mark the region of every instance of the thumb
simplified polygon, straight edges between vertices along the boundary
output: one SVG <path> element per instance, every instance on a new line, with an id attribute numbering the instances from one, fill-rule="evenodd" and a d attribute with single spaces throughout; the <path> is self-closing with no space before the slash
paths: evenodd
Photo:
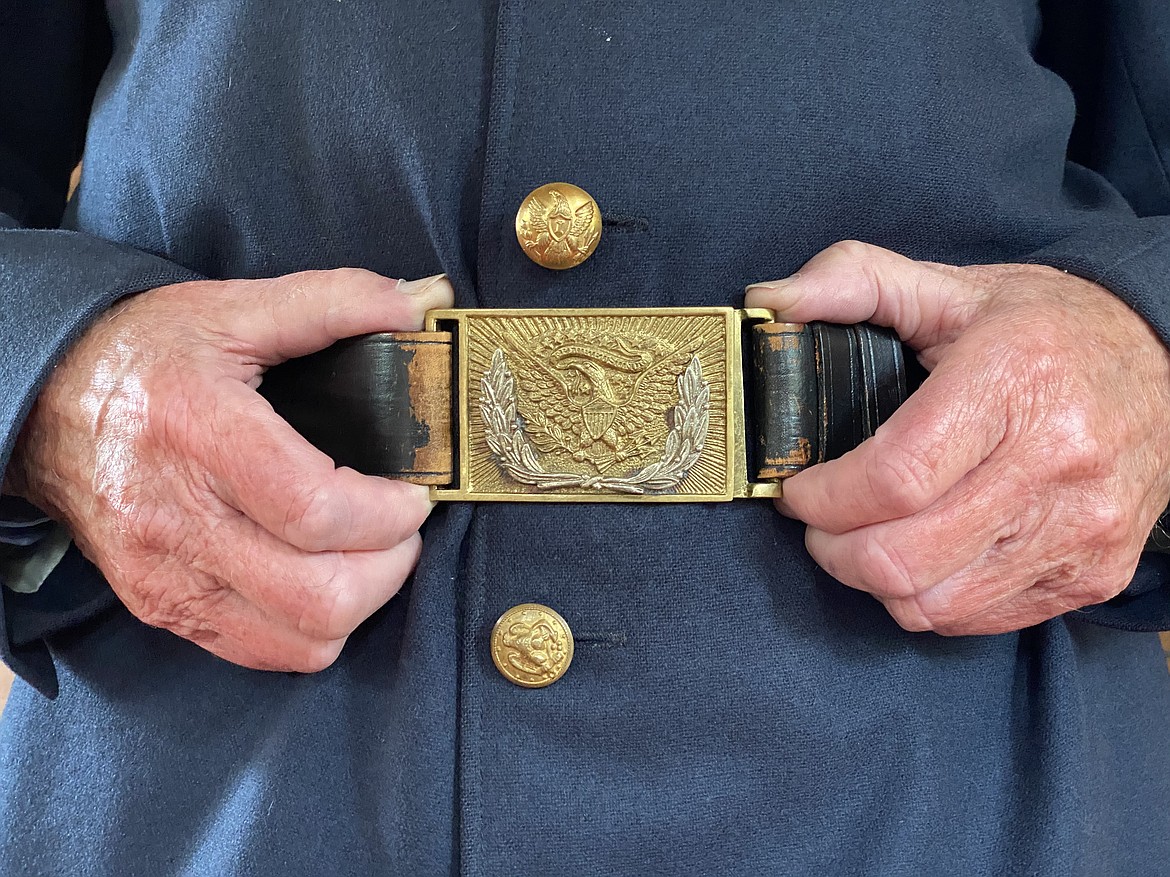
<path id="1" fill-rule="evenodd" d="M 391 279 L 363 269 L 346 268 L 321 271 L 307 271 L 271 279 L 232 282 L 243 287 L 230 290 L 231 297 L 224 309 L 223 325 L 227 333 L 246 347 L 259 364 L 267 366 L 320 350 L 341 339 L 368 333 L 420 330 L 427 310 L 452 306 L 454 293 L 446 274 L 410 281 Z"/>
<path id="2" fill-rule="evenodd" d="M 748 285 L 744 306 L 773 309 L 778 320 L 802 323 L 816 321 L 843 323 L 870 322 L 894 329 L 903 341 L 920 350 L 950 341 L 973 320 L 984 297 L 978 286 L 970 281 L 961 268 L 918 262 L 882 248 L 852 240 L 832 245 L 818 254 L 788 279 Z"/>

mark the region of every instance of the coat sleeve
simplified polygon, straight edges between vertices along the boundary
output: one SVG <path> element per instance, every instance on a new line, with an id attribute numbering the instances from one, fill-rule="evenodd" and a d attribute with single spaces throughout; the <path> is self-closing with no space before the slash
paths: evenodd
<path id="1" fill-rule="evenodd" d="M 88 115 L 112 46 L 102 4 L 91 0 L 40 0 L 34 3 L 0 0 L 0 353 L 0 483 L 9 464 L 16 437 L 48 373 L 66 349 L 98 315 L 120 297 L 154 287 L 196 278 L 196 274 L 158 256 L 58 227 L 64 210 L 71 171 L 81 157 Z M 114 602 L 112 592 L 72 548 L 37 594 L 18 594 L 0 586 L 0 656 L 15 672 L 48 695 L 56 692 L 56 675 L 44 640 L 51 632 L 85 620 Z M 12 519 L 0 531 L 0 541 L 27 551 L 39 532 Z"/>
<path id="2" fill-rule="evenodd" d="M 1164 0 L 1054 0 L 1042 3 L 1043 27 L 1037 58 L 1067 82 L 1075 99 L 1077 114 L 1065 173 L 1064 196 L 1081 208 L 1082 226 L 1034 254 L 1031 261 L 1060 268 L 1103 285 L 1132 306 L 1170 346 L 1170 48 L 1170 4 Z M 1147 551 L 1131 584 L 1117 599 L 1075 613 L 1085 620 L 1116 628 L 1145 631 L 1170 629 L 1170 556 Z M 1099 209 L 1100 177 L 1104 177 L 1130 206 L 1129 216 Z"/>

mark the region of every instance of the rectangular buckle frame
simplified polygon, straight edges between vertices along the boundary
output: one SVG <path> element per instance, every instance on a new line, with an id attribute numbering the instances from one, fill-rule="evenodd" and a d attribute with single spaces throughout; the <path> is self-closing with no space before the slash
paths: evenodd
<path id="1" fill-rule="evenodd" d="M 430 489 L 434 500 L 561 502 L 714 502 L 780 495 L 781 484 L 750 482 L 746 441 L 743 336 L 744 323 L 774 320 L 771 310 L 712 307 L 636 309 L 449 309 L 428 312 L 426 329 L 454 333 L 457 442 L 457 484 Z"/>

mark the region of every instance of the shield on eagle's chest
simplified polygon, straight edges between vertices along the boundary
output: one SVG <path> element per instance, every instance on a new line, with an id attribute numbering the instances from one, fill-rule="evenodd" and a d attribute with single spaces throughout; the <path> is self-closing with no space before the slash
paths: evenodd
<path id="1" fill-rule="evenodd" d="M 595 441 L 600 439 L 609 429 L 615 419 L 616 409 L 606 405 L 604 408 L 588 409 L 583 410 L 583 419 L 586 430 L 590 438 Z"/>

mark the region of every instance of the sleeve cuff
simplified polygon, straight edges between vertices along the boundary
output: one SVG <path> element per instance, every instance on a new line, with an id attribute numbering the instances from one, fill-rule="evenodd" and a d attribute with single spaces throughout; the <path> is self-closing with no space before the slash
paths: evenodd
<path id="1" fill-rule="evenodd" d="M 48 642 L 55 635 L 81 627 L 120 605 L 114 593 L 97 570 L 71 542 L 62 557 L 37 592 L 29 594 L 16 593 L 0 586 L 0 656 L 10 669 L 41 693 L 52 698 L 58 694 L 58 679 Z"/>
<path id="2" fill-rule="evenodd" d="M 1148 322 L 1164 342 L 1170 347 L 1170 216 L 1139 218 L 1131 216 L 1124 218 L 1115 217 L 1098 220 L 1035 252 L 1024 261 L 1031 264 L 1048 265 L 1102 285 L 1127 303 Z"/>

